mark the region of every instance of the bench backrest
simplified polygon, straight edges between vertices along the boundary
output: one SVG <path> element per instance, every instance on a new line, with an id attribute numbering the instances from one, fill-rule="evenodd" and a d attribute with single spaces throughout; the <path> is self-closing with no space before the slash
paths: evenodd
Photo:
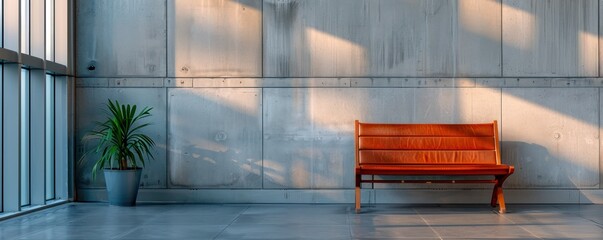
<path id="1" fill-rule="evenodd" d="M 356 119 L 355 126 L 356 162 L 357 167 L 363 164 L 501 164 L 500 155 L 497 122 L 481 124 L 397 124 L 361 123 Z"/>

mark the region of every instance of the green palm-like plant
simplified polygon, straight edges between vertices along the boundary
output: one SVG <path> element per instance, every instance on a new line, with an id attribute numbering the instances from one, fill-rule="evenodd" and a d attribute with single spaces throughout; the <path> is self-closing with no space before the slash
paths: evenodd
<path id="1" fill-rule="evenodd" d="M 102 153 L 100 157 L 95 163 L 92 170 L 93 177 L 96 176 L 97 171 L 108 166 L 112 169 L 117 169 L 121 170 L 137 168 L 139 161 L 143 167 L 145 164 L 145 156 L 154 159 L 151 150 L 155 144 L 153 140 L 147 135 L 140 133 L 140 130 L 149 125 L 149 123 L 139 124 L 138 122 L 143 119 L 151 116 L 150 112 L 152 108 L 146 107 L 136 114 L 137 105 L 121 104 L 117 101 L 108 100 L 106 106 L 108 109 L 106 122 L 97 122 L 98 128 L 88 133 L 84 139 L 98 139 L 97 147 L 90 151 L 97 153 Z"/>

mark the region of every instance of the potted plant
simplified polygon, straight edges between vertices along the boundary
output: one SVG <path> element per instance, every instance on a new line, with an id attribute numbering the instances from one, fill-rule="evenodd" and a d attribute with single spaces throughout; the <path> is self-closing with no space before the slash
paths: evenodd
<path id="1" fill-rule="evenodd" d="M 96 161 L 92 169 L 93 178 L 95 178 L 98 171 L 103 169 L 109 202 L 112 205 L 125 206 L 131 206 L 135 205 L 139 186 L 142 168 L 138 166 L 145 166 L 145 158 L 150 159 L 154 159 L 151 151 L 155 144 L 151 138 L 140 131 L 151 124 L 139 122 L 145 118 L 151 116 L 150 112 L 152 108 L 146 107 L 137 113 L 137 105 L 121 104 L 117 101 L 108 100 L 107 106 L 106 119 L 104 122 L 96 122 L 97 127 L 85 136 L 84 140 L 97 139 L 96 147 L 88 152 L 100 153 L 100 157 Z"/>

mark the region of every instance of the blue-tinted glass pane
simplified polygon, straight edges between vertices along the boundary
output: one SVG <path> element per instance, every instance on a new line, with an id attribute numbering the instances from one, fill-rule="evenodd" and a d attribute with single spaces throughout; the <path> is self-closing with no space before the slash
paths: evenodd
<path id="1" fill-rule="evenodd" d="M 45 21 L 46 47 L 45 45 L 46 53 L 46 59 L 52 61 L 54 61 L 54 10 L 54 0 L 46 0 L 45 9 Z"/>
<path id="2" fill-rule="evenodd" d="M 24 53 L 29 54 L 30 44 L 30 0 L 21 0 L 21 7 L 20 5 L 21 13 L 21 52 Z"/>
<path id="3" fill-rule="evenodd" d="M 21 76 L 20 108 L 20 137 L 21 141 L 20 146 L 20 169 L 21 185 L 20 183 L 21 191 L 21 205 L 30 205 L 30 177 L 29 136 L 30 125 L 29 122 L 29 87 L 30 83 L 29 70 L 22 69 Z"/>
<path id="4" fill-rule="evenodd" d="M 54 137 L 54 76 L 46 75 L 45 110 L 45 142 L 46 146 L 45 157 L 45 196 L 46 200 L 53 199 L 55 198 L 55 174 Z"/>

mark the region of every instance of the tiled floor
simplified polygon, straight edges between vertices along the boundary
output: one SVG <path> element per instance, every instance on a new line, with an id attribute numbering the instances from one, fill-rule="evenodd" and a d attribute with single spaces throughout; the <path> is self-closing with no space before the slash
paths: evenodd
<path id="1" fill-rule="evenodd" d="M 0 239 L 203 239 L 394 239 L 398 238 L 417 239 L 463 239 L 478 238 L 487 239 L 498 238 L 531 239 L 551 238 L 558 239 L 603 239 L 603 205 L 513 205 L 507 206 L 510 212 L 504 215 L 498 215 L 487 206 L 481 205 L 459 206 L 416 206 L 382 205 L 364 207 L 362 214 L 355 214 L 351 204 L 329 205 L 284 204 L 280 205 L 249 204 L 237 205 L 175 205 L 141 204 L 135 207 L 117 207 L 99 203 L 72 203 L 0 222 Z"/>

